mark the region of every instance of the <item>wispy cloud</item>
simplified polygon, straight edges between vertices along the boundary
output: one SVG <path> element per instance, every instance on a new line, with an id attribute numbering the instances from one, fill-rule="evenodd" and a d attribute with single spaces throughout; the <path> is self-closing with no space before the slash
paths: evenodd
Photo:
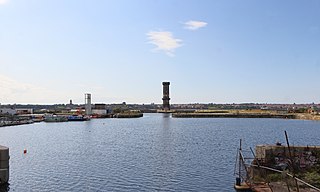
<path id="1" fill-rule="evenodd" d="M 0 5 L 6 4 L 8 1 L 9 0 L 0 0 Z"/>
<path id="2" fill-rule="evenodd" d="M 182 40 L 174 38 L 171 32 L 167 31 L 151 31 L 147 33 L 148 39 L 150 40 L 149 43 L 153 44 L 157 47 L 156 48 L 155 50 L 160 51 L 164 51 L 167 55 L 172 56 L 174 56 L 173 52 L 174 54 L 175 49 L 183 45 L 181 44 Z"/>
<path id="3" fill-rule="evenodd" d="M 204 27 L 208 24 L 206 22 L 200 21 L 195 21 L 191 20 L 185 23 L 184 24 L 186 29 L 192 30 L 196 30 L 200 28 Z"/>
<path id="4" fill-rule="evenodd" d="M 0 98 L 1 102 L 6 103 L 10 103 L 14 102 L 21 103 L 33 103 L 36 101 L 40 103 L 50 99 L 50 97 L 55 96 L 56 96 L 54 92 L 44 88 L 34 85 L 18 81 L 9 77 L 0 74 L 0 83 L 1 81 L 0 88 L 1 92 L 0 93 Z"/>

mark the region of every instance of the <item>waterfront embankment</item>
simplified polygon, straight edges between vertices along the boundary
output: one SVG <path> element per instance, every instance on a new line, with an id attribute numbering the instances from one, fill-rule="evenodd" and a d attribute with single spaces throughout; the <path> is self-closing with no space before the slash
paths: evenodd
<path id="1" fill-rule="evenodd" d="M 99 191 L 157 191 L 227 191 L 236 192 L 233 188 L 235 182 L 234 173 L 236 150 L 233 146 L 238 146 L 239 138 L 244 137 L 243 148 L 278 141 L 284 143 L 283 130 L 290 130 L 290 141 L 300 145 L 320 145 L 320 139 L 319 123 L 310 121 L 290 121 L 283 119 L 261 119 L 257 118 L 243 119 L 229 118 L 219 119 L 211 118 L 191 119 L 171 118 L 169 114 L 150 113 L 141 118 L 125 119 L 93 119 L 89 122 L 69 123 L 39 123 L 0 129 L 0 144 L 10 147 L 10 191 L 26 191 L 27 186 L 34 191 L 84 191 L 88 189 Z M 26 154 L 22 153 L 25 149 L 29 150 Z"/>
<path id="2" fill-rule="evenodd" d="M 14 126 L 18 125 L 29 124 L 35 122 L 30 118 L 26 117 L 12 116 L 2 116 L 4 117 L 0 117 L 0 127 L 9 126 Z"/>
<path id="3" fill-rule="evenodd" d="M 320 120 L 320 115 L 315 114 L 301 113 L 287 113 L 274 111 L 246 110 L 225 110 L 221 111 L 199 110 L 200 111 L 188 112 L 180 112 L 172 113 L 172 117 L 179 118 L 274 118 L 291 119 L 312 120 Z"/>
<path id="4" fill-rule="evenodd" d="M 0 123 L 0 127 L 9 126 L 14 126 L 18 125 L 29 124 L 33 123 L 32 119 L 31 121 L 29 120 L 24 120 L 22 121 L 1 121 Z"/>
<path id="5" fill-rule="evenodd" d="M 312 114 L 300 113 L 302 114 L 295 114 L 295 118 L 297 119 L 308 120 L 320 120 L 320 115 Z"/>
<path id="6" fill-rule="evenodd" d="M 172 117 L 183 118 L 278 118 L 291 119 L 295 119 L 296 117 L 295 115 L 287 114 L 257 114 L 251 113 L 253 114 L 247 113 L 238 113 L 240 114 L 232 113 L 174 113 L 173 112 Z"/>
<path id="7" fill-rule="evenodd" d="M 118 113 L 116 114 L 115 114 L 111 117 L 116 118 L 136 118 L 143 117 L 143 113 Z"/>

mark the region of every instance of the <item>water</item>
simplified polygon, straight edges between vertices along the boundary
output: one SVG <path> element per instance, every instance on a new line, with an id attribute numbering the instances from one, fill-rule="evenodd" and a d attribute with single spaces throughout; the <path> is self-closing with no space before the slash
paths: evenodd
<path id="1" fill-rule="evenodd" d="M 86 122 L 43 123 L 0 128 L 0 144 L 10 147 L 10 191 L 164 191 L 233 191 L 235 158 L 240 137 L 244 140 L 244 147 L 253 147 L 257 144 L 271 144 L 277 141 L 285 143 L 284 130 L 287 130 L 291 144 L 298 145 L 320 145 L 320 121 L 312 121 L 276 119 L 252 119 L 196 118 L 188 119 L 172 118 L 165 114 L 144 114 L 144 118 L 132 119 L 96 119 Z M 23 154 L 23 149 L 27 149 L 27 154 Z"/>

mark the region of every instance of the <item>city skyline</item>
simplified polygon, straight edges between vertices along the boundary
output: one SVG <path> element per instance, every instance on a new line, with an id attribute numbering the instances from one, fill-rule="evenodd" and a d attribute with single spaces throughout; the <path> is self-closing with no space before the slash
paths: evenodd
<path id="1" fill-rule="evenodd" d="M 315 0 L 305 1 L 254 1 L 250 0 L 240 1 L 209 1 L 154 0 L 124 1 L 98 1 L 54 0 L 44 1 L 0 0 L 0 103 L 5 104 L 19 103 L 24 104 L 44 104 L 67 103 L 71 99 L 76 103 L 84 103 L 84 93 L 91 93 L 93 103 L 162 103 L 162 82 L 170 81 L 170 104 L 189 103 L 320 103 L 320 89 L 318 85 L 320 69 L 320 11 L 320 1 Z"/>

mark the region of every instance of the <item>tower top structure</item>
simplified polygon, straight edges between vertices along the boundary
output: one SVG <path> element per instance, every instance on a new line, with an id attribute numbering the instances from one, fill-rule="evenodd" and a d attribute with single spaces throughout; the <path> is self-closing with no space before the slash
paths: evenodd
<path id="1" fill-rule="evenodd" d="M 162 97 L 163 103 L 163 110 L 168 111 L 170 110 L 170 105 L 169 88 L 170 82 L 162 82 L 163 88 L 163 99 Z"/>

